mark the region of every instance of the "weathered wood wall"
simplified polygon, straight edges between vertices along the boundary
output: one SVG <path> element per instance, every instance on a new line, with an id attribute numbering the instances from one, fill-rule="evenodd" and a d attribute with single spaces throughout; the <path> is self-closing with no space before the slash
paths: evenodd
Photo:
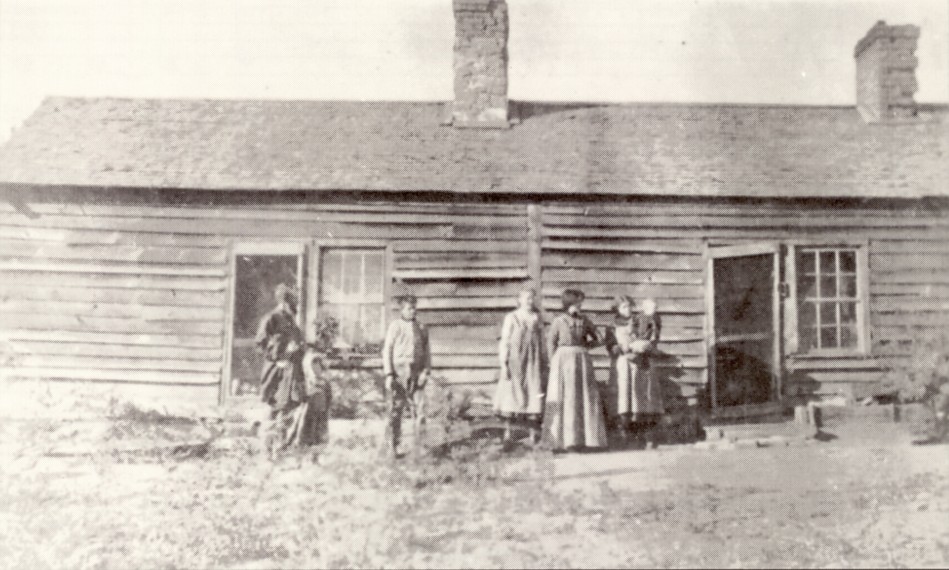
<path id="1" fill-rule="evenodd" d="M 430 325 L 435 368 L 450 381 L 483 386 L 495 378 L 498 325 L 527 275 L 526 206 L 407 204 L 326 205 L 315 202 L 232 205 L 209 204 L 99 203 L 28 199 L 24 208 L 0 201 L 0 337 L 3 343 L 5 377 L 160 385 L 181 394 L 188 392 L 216 399 L 225 361 L 231 247 L 240 242 L 285 242 L 332 245 L 348 239 L 374 240 L 392 247 L 392 278 L 402 284 L 391 291 L 411 291 L 420 297 L 420 320 Z"/>
<path id="2" fill-rule="evenodd" d="M 25 199 L 19 206 L 0 200 L 0 329 L 5 377 L 137 384 L 216 399 L 224 365 L 232 248 L 236 243 L 277 241 L 328 245 L 347 239 L 374 240 L 392 247 L 394 293 L 411 289 L 420 299 L 420 320 L 430 325 L 435 369 L 451 381 L 489 393 L 496 374 L 496 346 L 499 324 L 522 284 L 539 281 L 547 320 L 559 309 L 559 293 L 568 286 L 587 292 L 587 307 L 598 325 L 610 323 L 609 302 L 618 293 L 656 297 L 664 320 L 662 349 L 671 356 L 663 365 L 686 397 L 693 397 L 708 382 L 704 341 L 706 268 L 704 246 L 809 239 L 826 242 L 861 239 L 869 243 L 871 352 L 867 355 L 827 358 L 787 355 L 788 394 L 805 385 L 820 393 L 860 394 L 880 378 L 886 352 L 902 353 L 915 325 L 924 334 L 944 325 L 949 302 L 949 216 L 918 203 L 838 206 L 832 203 L 713 203 L 696 199 L 676 203 L 651 201 L 609 204 L 512 201 L 504 204 L 450 203 L 327 203 L 315 198 L 261 202 L 241 192 L 238 197 L 183 205 L 140 199 L 104 203 L 66 194 Z M 594 353 L 598 373 L 607 374 L 608 361 L 602 348 Z"/>
<path id="3" fill-rule="evenodd" d="M 543 251 L 545 304 L 554 308 L 560 291 L 570 284 L 589 294 L 588 306 L 598 323 L 605 324 L 612 318 L 605 312 L 614 293 L 656 296 L 665 323 L 662 348 L 673 357 L 665 366 L 679 369 L 675 376 L 688 397 L 708 381 L 703 343 L 706 308 L 704 294 L 706 274 L 702 255 L 704 244 L 725 245 L 759 242 L 791 243 L 804 240 L 819 244 L 866 242 L 869 252 L 869 352 L 863 355 L 811 357 L 787 353 L 785 393 L 843 394 L 858 397 L 873 392 L 887 365 L 905 360 L 907 340 L 933 334 L 946 326 L 949 307 L 949 218 L 945 209 L 914 202 L 861 205 L 822 202 L 714 204 L 695 200 L 679 204 L 643 202 L 637 204 L 591 205 L 549 205 L 543 209 Z M 605 356 L 596 357 L 597 369 L 607 367 Z"/>

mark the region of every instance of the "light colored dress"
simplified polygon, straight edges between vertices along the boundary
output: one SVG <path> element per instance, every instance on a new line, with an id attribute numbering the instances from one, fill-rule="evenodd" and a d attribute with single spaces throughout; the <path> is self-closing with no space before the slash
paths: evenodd
<path id="1" fill-rule="evenodd" d="M 503 322 L 499 347 L 499 356 L 501 363 L 508 369 L 508 375 L 499 378 L 494 399 L 494 411 L 503 417 L 512 419 L 525 416 L 539 419 L 544 409 L 544 394 L 546 382 L 547 366 L 543 338 L 542 325 L 539 315 L 536 311 L 518 309 L 507 314 Z"/>
<path id="2" fill-rule="evenodd" d="M 608 446 L 604 412 L 599 386 L 595 380 L 593 365 L 587 349 L 595 346 L 599 340 L 594 326 L 585 315 L 560 314 L 551 324 L 548 336 L 548 352 L 551 356 L 550 369 L 543 423 L 543 436 L 545 444 L 554 449 L 589 447 L 604 447 Z"/>
<path id="3" fill-rule="evenodd" d="M 653 420 L 663 413 L 663 406 L 660 382 L 650 367 L 648 352 L 634 352 L 631 348 L 634 340 L 647 341 L 651 349 L 657 339 L 659 333 L 650 331 L 646 333 L 657 338 L 642 338 L 645 327 L 640 319 L 632 318 L 627 322 L 617 324 L 614 331 L 616 345 L 611 350 L 614 356 L 613 378 L 615 382 L 617 401 L 615 412 L 620 418 L 625 416 L 634 421 L 642 421 Z"/>

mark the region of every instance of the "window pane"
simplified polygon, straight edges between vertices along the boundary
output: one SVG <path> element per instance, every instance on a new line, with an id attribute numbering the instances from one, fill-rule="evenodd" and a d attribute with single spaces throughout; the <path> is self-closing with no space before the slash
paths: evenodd
<path id="1" fill-rule="evenodd" d="M 372 252 L 365 254 L 365 293 L 367 297 L 382 295 L 383 290 L 383 254 Z"/>
<path id="2" fill-rule="evenodd" d="M 840 313 L 841 317 L 840 320 L 841 324 L 856 324 L 856 303 L 840 303 Z"/>
<path id="3" fill-rule="evenodd" d="M 341 277 L 342 271 L 342 257 L 341 252 L 335 251 L 328 251 L 323 255 L 322 280 L 322 284 L 321 291 L 325 299 L 337 299 L 342 293 L 342 281 Z"/>
<path id="4" fill-rule="evenodd" d="M 382 327 L 383 319 L 383 306 L 374 304 L 372 305 L 362 305 L 362 334 L 363 342 L 376 344 L 382 342 L 384 334 Z"/>
<path id="5" fill-rule="evenodd" d="M 807 328 L 816 326 L 816 304 L 808 302 L 800 304 L 798 317 L 799 319 L 799 326 Z"/>
<path id="6" fill-rule="evenodd" d="M 346 345 L 351 346 L 358 343 L 361 336 L 361 332 L 359 322 L 359 305 L 346 304 L 338 306 L 338 312 L 340 323 L 340 340 Z"/>
<path id="7" fill-rule="evenodd" d="M 848 348 L 855 348 L 858 344 L 857 328 L 853 326 L 846 326 L 840 328 L 841 334 L 841 347 Z"/>
<path id="8" fill-rule="evenodd" d="M 800 330 L 799 343 L 799 350 L 806 351 L 817 348 L 817 328 L 803 328 Z"/>
<path id="9" fill-rule="evenodd" d="M 339 314 L 338 305 L 330 304 L 325 304 L 320 307 L 317 315 L 317 319 L 320 320 L 328 318 L 332 318 L 339 322 Z"/>
<path id="10" fill-rule="evenodd" d="M 848 273 L 856 273 L 856 251 L 839 251 L 840 271 Z"/>
<path id="11" fill-rule="evenodd" d="M 817 296 L 815 277 L 805 276 L 803 277 L 799 277 L 798 282 L 798 296 L 804 298 L 816 298 Z"/>
<path id="12" fill-rule="evenodd" d="M 384 286 L 384 250 L 378 249 L 369 250 L 343 248 L 324 250 L 322 294 L 321 308 L 322 314 L 335 317 L 340 324 L 339 345 L 348 348 L 362 348 L 370 344 L 369 351 L 375 351 L 384 338 L 383 290 Z"/>
<path id="13" fill-rule="evenodd" d="M 820 279 L 820 296 L 823 298 L 833 298 L 837 296 L 836 277 L 832 276 L 824 276 L 822 275 Z"/>
<path id="14" fill-rule="evenodd" d="M 848 298 L 857 298 L 857 283 L 856 276 L 852 276 L 842 275 L 840 278 L 840 296 Z"/>
<path id="15" fill-rule="evenodd" d="M 814 251 L 803 251 L 798 255 L 797 264 L 797 271 L 798 275 L 812 275 L 816 273 L 815 262 L 816 264 L 816 255 Z"/>
<path id="16" fill-rule="evenodd" d="M 362 274 L 362 257 L 359 253 L 353 252 L 343 252 L 343 265 L 342 269 L 343 275 L 343 294 L 347 297 L 357 296 L 361 291 L 360 285 Z"/>
<path id="17" fill-rule="evenodd" d="M 837 325 L 837 314 L 836 303 L 832 302 L 825 302 L 820 304 L 820 321 L 822 326 L 831 325 Z"/>
<path id="18" fill-rule="evenodd" d="M 820 348 L 838 348 L 837 331 L 837 327 L 833 327 L 822 327 L 820 330 Z"/>
<path id="19" fill-rule="evenodd" d="M 836 252 L 832 251 L 822 251 L 820 254 L 820 272 L 823 274 L 832 274 L 836 272 Z"/>

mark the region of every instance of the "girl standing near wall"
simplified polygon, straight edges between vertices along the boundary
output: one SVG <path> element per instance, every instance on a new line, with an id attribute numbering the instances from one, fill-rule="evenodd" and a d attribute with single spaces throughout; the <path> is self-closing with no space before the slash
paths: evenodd
<path id="1" fill-rule="evenodd" d="M 529 426 L 531 442 L 536 444 L 543 410 L 547 368 L 541 320 L 535 304 L 536 292 L 529 288 L 521 291 L 518 298 L 518 308 L 504 316 L 499 347 L 500 373 L 494 400 L 494 411 L 506 421 L 505 441 L 510 441 L 513 423 L 524 420 Z"/>

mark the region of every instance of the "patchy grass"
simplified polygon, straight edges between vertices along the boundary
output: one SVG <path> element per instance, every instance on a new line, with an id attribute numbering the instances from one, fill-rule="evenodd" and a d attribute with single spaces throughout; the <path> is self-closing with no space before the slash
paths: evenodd
<path id="1" fill-rule="evenodd" d="M 0 424 L 4 455 L 0 460 L 0 564 L 5 567 L 43 568 L 454 567 L 727 567 L 940 566 L 949 554 L 945 522 L 949 509 L 949 478 L 941 471 L 882 477 L 881 467 L 904 461 L 901 448 L 851 449 L 843 446 L 787 451 L 768 449 L 717 453 L 684 450 L 668 457 L 656 452 L 630 453 L 630 462 L 670 482 L 660 491 L 627 486 L 621 477 L 589 477 L 566 487 L 556 477 L 558 461 L 596 462 L 597 455 L 568 458 L 522 449 L 506 453 L 484 430 L 440 449 L 440 453 L 391 461 L 380 458 L 377 434 L 361 428 L 336 437 L 315 464 L 308 454 L 292 454 L 275 463 L 266 460 L 255 440 L 234 437 L 202 454 L 133 454 L 114 450 L 127 438 L 161 447 L 200 436 L 200 428 L 128 410 L 88 433 L 77 423 Z M 814 484 L 776 485 L 765 476 L 747 478 L 760 464 L 799 479 L 801 462 L 815 465 L 803 472 Z M 97 452 L 49 457 L 49 451 L 77 445 Z"/>

